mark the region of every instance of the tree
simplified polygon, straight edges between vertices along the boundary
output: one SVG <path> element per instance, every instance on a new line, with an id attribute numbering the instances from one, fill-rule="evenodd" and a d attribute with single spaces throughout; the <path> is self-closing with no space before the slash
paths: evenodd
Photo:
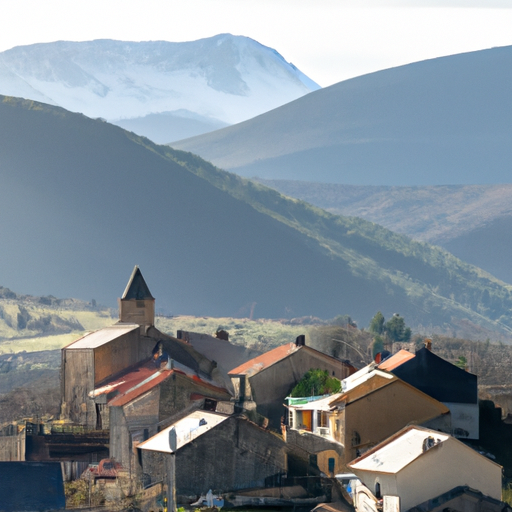
<path id="1" fill-rule="evenodd" d="M 404 319 L 397 313 L 394 314 L 390 320 L 386 322 L 383 314 L 379 311 L 372 319 L 369 326 L 369 331 L 377 338 L 378 337 L 384 336 L 388 342 L 398 342 L 396 341 L 406 342 L 410 341 L 411 335 L 411 329 L 405 325 Z"/>
<path id="2" fill-rule="evenodd" d="M 466 370 L 467 368 L 467 358 L 464 356 L 459 356 L 458 360 L 455 363 L 455 365 L 461 369 Z"/>
<path id="3" fill-rule="evenodd" d="M 335 317 L 334 317 L 330 323 L 333 325 L 344 327 L 352 327 L 357 328 L 357 325 L 352 319 L 349 315 L 339 315 Z"/>
<path id="4" fill-rule="evenodd" d="M 405 321 L 400 315 L 396 313 L 389 321 L 384 324 L 384 330 L 388 339 L 393 342 L 401 341 L 406 342 L 410 341 L 411 335 L 411 329 L 405 326 Z"/>
<path id="5" fill-rule="evenodd" d="M 369 331 L 374 334 L 378 335 L 382 335 L 384 332 L 384 325 L 385 319 L 383 315 L 379 310 L 374 317 L 372 319 L 369 326 Z"/>
<path id="6" fill-rule="evenodd" d="M 376 355 L 384 350 L 384 342 L 381 336 L 380 335 L 376 335 L 372 344 L 372 358 L 375 359 Z"/>
<path id="7" fill-rule="evenodd" d="M 327 370 L 315 369 L 310 369 L 297 384 L 290 393 L 290 396 L 295 397 L 303 397 L 337 393 L 341 390 L 341 381 L 334 377 L 330 377 Z"/>

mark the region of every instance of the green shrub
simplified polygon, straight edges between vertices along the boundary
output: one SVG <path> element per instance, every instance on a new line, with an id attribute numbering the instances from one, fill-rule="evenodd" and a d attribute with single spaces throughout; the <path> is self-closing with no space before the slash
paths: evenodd
<path id="1" fill-rule="evenodd" d="M 341 381 L 334 377 L 330 377 L 327 370 L 314 369 L 310 369 L 293 389 L 291 392 L 290 396 L 295 397 L 315 396 L 336 393 L 341 390 Z"/>

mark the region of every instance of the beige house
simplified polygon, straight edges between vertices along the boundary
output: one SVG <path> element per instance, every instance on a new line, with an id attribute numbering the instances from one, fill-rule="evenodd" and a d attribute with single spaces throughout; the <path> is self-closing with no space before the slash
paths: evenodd
<path id="1" fill-rule="evenodd" d="M 412 424 L 427 425 L 437 429 L 450 431 L 451 427 L 450 422 L 449 409 L 444 405 L 394 376 L 393 374 L 367 367 L 345 380 L 345 386 L 348 390 L 339 394 L 310 401 L 303 399 L 305 403 L 292 402 L 289 406 L 289 423 L 291 429 L 312 432 L 343 445 L 343 455 L 340 461 L 344 465 L 407 425 Z"/>
<path id="2" fill-rule="evenodd" d="M 384 508 L 391 508 L 398 512 L 404 512 L 460 486 L 467 486 L 494 500 L 501 500 L 502 480 L 502 468 L 452 436 L 437 431 L 410 425 L 390 437 L 351 463 L 349 467 L 360 479 L 365 486 L 356 487 L 354 503 L 357 511 L 377 509 L 371 505 L 372 497 L 384 500 Z"/>

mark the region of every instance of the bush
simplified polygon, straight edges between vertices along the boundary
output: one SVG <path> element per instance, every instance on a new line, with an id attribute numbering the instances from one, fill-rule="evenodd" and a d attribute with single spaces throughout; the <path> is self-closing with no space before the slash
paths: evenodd
<path id="1" fill-rule="evenodd" d="M 337 393 L 341 390 L 341 382 L 338 378 L 330 377 L 327 370 L 314 369 L 310 369 L 293 389 L 290 396 L 295 397 L 299 397 L 314 396 Z"/>

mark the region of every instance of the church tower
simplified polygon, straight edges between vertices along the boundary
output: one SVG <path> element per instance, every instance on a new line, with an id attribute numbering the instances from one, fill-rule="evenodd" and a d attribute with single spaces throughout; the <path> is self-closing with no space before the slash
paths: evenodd
<path id="1" fill-rule="evenodd" d="M 151 294 L 138 266 L 136 264 L 123 294 L 119 302 L 119 321 L 125 323 L 133 323 L 147 326 L 154 325 L 155 311 L 155 300 Z"/>

